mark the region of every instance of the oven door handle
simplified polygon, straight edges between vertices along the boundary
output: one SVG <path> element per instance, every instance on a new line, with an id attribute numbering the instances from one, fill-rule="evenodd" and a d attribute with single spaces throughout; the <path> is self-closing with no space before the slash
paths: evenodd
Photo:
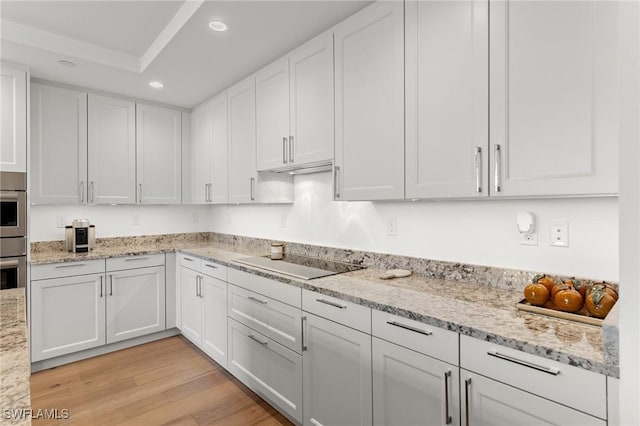
<path id="1" fill-rule="evenodd" d="M 1 191 L 0 194 L 0 199 L 3 200 L 7 200 L 14 201 L 18 200 L 19 196 L 19 194 L 15 192 L 3 191 Z"/>
<path id="2" fill-rule="evenodd" d="M 15 260 L 12 260 L 8 261 L 0 261 L 0 269 L 4 269 L 13 268 L 19 267 L 19 261 Z"/>

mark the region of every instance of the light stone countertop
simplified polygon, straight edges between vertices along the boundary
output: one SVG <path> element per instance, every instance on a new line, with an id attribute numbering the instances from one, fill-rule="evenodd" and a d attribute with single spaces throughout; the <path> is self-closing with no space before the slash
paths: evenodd
<path id="1" fill-rule="evenodd" d="M 522 299 L 521 292 L 507 289 L 441 279 L 429 278 L 415 274 L 409 277 L 391 280 L 382 280 L 377 277 L 383 270 L 367 269 L 306 281 L 240 264 L 233 261 L 238 258 L 266 254 L 261 250 L 245 248 L 212 242 L 178 241 L 170 242 L 165 241 L 157 242 L 147 241 L 123 245 L 113 244 L 106 247 L 100 247 L 88 254 L 74 254 L 55 249 L 32 253 L 31 264 L 37 264 L 116 257 L 128 255 L 178 251 L 223 264 L 230 267 L 381 310 L 557 361 L 614 377 L 619 377 L 617 350 L 617 334 L 613 343 L 606 340 L 603 344 L 603 329 L 612 337 L 617 330 L 617 315 L 610 315 L 614 321 L 607 320 L 603 328 L 521 311 L 515 308 L 515 303 Z"/>
<path id="2" fill-rule="evenodd" d="M 30 389 L 30 376 L 29 353 L 25 304 L 25 288 L 4 290 L 0 291 L 0 425 L 31 425 L 31 414 L 17 418 L 12 416 L 7 417 L 7 410 L 27 410 L 31 408 Z"/>

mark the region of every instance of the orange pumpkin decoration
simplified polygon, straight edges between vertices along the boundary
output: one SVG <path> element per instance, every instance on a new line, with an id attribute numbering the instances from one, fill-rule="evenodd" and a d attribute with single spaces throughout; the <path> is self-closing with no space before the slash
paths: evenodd
<path id="1" fill-rule="evenodd" d="M 546 287 L 542 284 L 534 282 L 526 286 L 524 290 L 524 295 L 526 299 L 531 305 L 538 306 L 542 306 L 548 301 L 550 296 L 549 292 Z"/>
<path id="2" fill-rule="evenodd" d="M 604 282 L 594 284 L 592 288 L 592 291 L 597 289 L 600 288 L 602 289 L 617 301 L 618 299 L 618 293 L 614 290 L 612 286 L 603 281 Z"/>
<path id="3" fill-rule="evenodd" d="M 550 295 L 551 293 L 553 288 L 556 284 L 556 283 L 552 278 L 547 276 L 548 275 L 541 274 L 543 275 L 538 275 L 534 276 L 533 281 L 533 283 L 538 283 L 544 285 L 547 289 Z"/>
<path id="4" fill-rule="evenodd" d="M 583 298 L 584 300 L 589 292 L 589 290 L 588 286 L 585 281 L 573 279 L 573 285 L 576 290 L 580 293 Z"/>
<path id="5" fill-rule="evenodd" d="M 557 291 L 553 297 L 553 302 L 560 310 L 568 312 L 575 312 L 579 311 L 582 307 L 584 302 L 582 297 L 578 291 L 574 287 L 570 285 L 565 284 L 558 287 Z"/>
<path id="6" fill-rule="evenodd" d="M 595 317 L 600 318 L 605 318 L 608 313 L 612 308 L 616 301 L 610 292 L 606 291 L 607 287 L 598 285 L 593 287 L 593 289 L 586 299 L 585 305 L 588 312 Z"/>

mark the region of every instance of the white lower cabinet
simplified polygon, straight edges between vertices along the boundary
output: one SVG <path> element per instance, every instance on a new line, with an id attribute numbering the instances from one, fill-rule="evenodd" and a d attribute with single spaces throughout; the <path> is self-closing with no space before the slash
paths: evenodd
<path id="1" fill-rule="evenodd" d="M 344 425 L 372 425 L 372 380 L 371 339 L 370 335 L 314 315 L 305 313 L 304 337 L 303 341 L 304 425 Z"/>
<path id="2" fill-rule="evenodd" d="M 182 334 L 223 367 L 227 367 L 227 284 L 225 280 L 226 274 L 226 267 L 183 255 L 181 255 L 181 264 L 186 264 L 190 267 L 180 266 L 180 308 L 181 316 L 180 327 Z M 205 270 L 211 272 L 216 278 L 206 274 Z"/>
<path id="3" fill-rule="evenodd" d="M 105 295 L 107 306 L 107 320 L 106 325 L 107 343 L 112 343 L 164 330 L 165 326 L 165 266 L 152 267 L 110 272 L 107 276 L 109 288 Z"/>
<path id="4" fill-rule="evenodd" d="M 419 353 L 374 337 L 372 344 L 373 370 L 373 425 L 408 425 L 460 425 L 458 388 L 459 382 L 459 368 Z"/>
<path id="5" fill-rule="evenodd" d="M 228 370 L 251 389 L 267 400 L 287 416 L 298 422 L 302 422 L 302 398 L 303 392 L 302 371 L 303 367 L 302 356 L 259 333 L 230 318 L 228 324 L 229 359 Z"/>
<path id="6" fill-rule="evenodd" d="M 510 425 L 514 426 L 545 425 L 580 426 L 606 426 L 607 422 L 533 394 L 518 389 L 468 371 L 461 368 L 461 383 L 460 391 L 463 399 L 462 416 L 464 425 L 483 426 Z M 580 393 L 579 388 L 575 390 Z"/>
<path id="7" fill-rule="evenodd" d="M 31 323 L 30 327 L 31 345 L 31 361 L 34 362 L 100 346 L 105 344 L 105 308 L 104 273 L 93 274 L 40 280 L 31 282 Z"/>

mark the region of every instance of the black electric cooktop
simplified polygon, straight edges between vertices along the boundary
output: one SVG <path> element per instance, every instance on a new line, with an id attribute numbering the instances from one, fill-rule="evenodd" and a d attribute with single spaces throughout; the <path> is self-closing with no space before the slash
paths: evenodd
<path id="1" fill-rule="evenodd" d="M 275 272 L 307 280 L 363 269 L 363 266 L 297 255 L 285 254 L 281 260 L 272 260 L 269 255 L 265 256 L 236 259 L 236 262 Z"/>

